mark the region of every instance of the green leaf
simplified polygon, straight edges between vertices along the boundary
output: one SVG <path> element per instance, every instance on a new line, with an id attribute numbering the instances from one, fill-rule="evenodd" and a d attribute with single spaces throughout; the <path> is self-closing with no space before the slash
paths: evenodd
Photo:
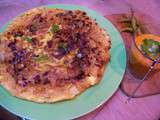
<path id="1" fill-rule="evenodd" d="M 135 17 L 134 16 L 131 20 L 132 27 L 135 32 L 137 29 L 137 21 Z"/>
<path id="2" fill-rule="evenodd" d="M 126 27 L 122 29 L 121 32 L 128 32 L 132 34 L 134 32 L 132 28 L 128 27 Z"/>
<path id="3" fill-rule="evenodd" d="M 43 61 L 48 60 L 48 56 L 46 55 L 38 55 L 38 56 L 33 58 L 37 61 Z"/>
<path id="4" fill-rule="evenodd" d="M 127 17 L 127 15 L 122 16 L 122 17 L 119 22 L 123 24 L 124 26 L 125 27 L 129 27 L 130 29 L 126 28 L 123 28 L 125 29 L 121 31 L 123 32 L 127 32 L 132 34 L 135 33 L 140 33 L 145 34 L 146 33 L 150 33 L 150 32 L 147 28 L 141 21 L 137 20 L 138 19 L 134 16 L 134 12 L 135 11 L 131 10 L 131 16 L 129 17 Z M 131 29 L 132 28 L 132 31 Z"/>
<path id="5" fill-rule="evenodd" d="M 146 54 L 150 54 L 149 53 L 148 49 L 145 44 L 142 44 L 141 47 L 142 51 Z"/>
<path id="6" fill-rule="evenodd" d="M 32 38 L 30 37 L 25 37 L 24 39 L 28 42 L 32 42 Z"/>
<path id="7" fill-rule="evenodd" d="M 144 52 L 144 54 L 145 54 L 153 59 L 154 59 L 160 55 L 160 42 L 150 39 L 144 39 L 142 44 L 141 45 L 142 52 Z"/>
<path id="8" fill-rule="evenodd" d="M 63 42 L 59 43 L 59 46 L 57 47 L 62 48 L 67 52 L 68 48 L 67 49 L 67 44 Z"/>
<path id="9" fill-rule="evenodd" d="M 58 25 L 54 24 L 53 24 L 51 28 L 51 32 L 55 33 L 56 32 L 60 30 L 58 29 L 60 29 Z"/>
<path id="10" fill-rule="evenodd" d="M 131 23 L 131 20 L 127 18 L 123 18 L 118 22 L 123 23 Z"/>

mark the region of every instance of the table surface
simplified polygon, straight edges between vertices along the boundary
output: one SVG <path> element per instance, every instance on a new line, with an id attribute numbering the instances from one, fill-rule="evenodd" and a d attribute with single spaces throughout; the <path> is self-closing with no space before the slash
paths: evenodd
<path id="1" fill-rule="evenodd" d="M 0 27 L 1 27 L 9 20 L 15 16 L 31 8 L 38 6 L 57 3 L 57 4 L 61 3 L 76 4 L 88 7 L 99 12 L 100 13 L 105 16 L 107 15 L 116 14 L 127 13 L 131 6 L 137 12 L 144 13 L 153 18 L 158 27 L 158 22 L 160 21 L 160 17 L 156 17 L 160 15 L 160 4 L 160 0 L 133 0 L 135 1 L 128 0 L 118 0 L 120 1 L 114 0 L 86 0 L 88 1 L 82 0 L 52 0 L 54 1 L 48 0 L 0 0 Z M 160 107 L 159 103 L 160 99 L 160 95 L 148 96 L 150 97 L 132 99 L 129 103 L 125 103 L 128 97 L 122 93 L 122 92 L 119 88 L 116 93 L 112 96 L 109 101 L 106 102 L 103 106 L 92 112 L 80 118 L 77 119 L 80 120 L 107 120 L 105 119 L 112 120 L 158 120 L 159 117 L 160 119 Z M 12 115 L 9 114 L 0 109 L 0 119 L 9 120 L 11 119 Z M 12 120 L 17 120 L 13 116 Z M 157 80 L 160 80 L 160 78 L 157 78 Z"/>

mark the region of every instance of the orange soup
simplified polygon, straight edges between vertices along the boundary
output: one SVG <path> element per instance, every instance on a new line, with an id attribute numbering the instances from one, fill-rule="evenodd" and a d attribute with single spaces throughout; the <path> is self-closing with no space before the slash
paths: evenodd
<path id="1" fill-rule="evenodd" d="M 129 65 L 131 73 L 136 77 L 140 79 L 144 78 L 143 77 L 149 69 L 149 68 L 153 61 L 156 57 L 160 56 L 160 37 L 155 35 L 149 34 L 143 34 L 145 35 L 141 35 L 137 37 L 136 36 L 136 40 L 132 42 L 131 47 L 129 51 Z M 160 70 L 160 60 L 159 63 L 155 65 L 155 66 L 152 73 L 156 72 Z"/>

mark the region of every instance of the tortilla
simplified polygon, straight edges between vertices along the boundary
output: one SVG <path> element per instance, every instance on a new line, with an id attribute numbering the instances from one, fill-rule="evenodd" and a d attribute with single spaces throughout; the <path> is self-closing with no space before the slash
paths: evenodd
<path id="1" fill-rule="evenodd" d="M 108 34 L 102 29 L 98 25 L 95 20 L 93 20 L 84 12 L 79 10 L 71 11 L 64 10 L 60 9 L 42 8 L 36 8 L 31 10 L 30 10 L 19 16 L 14 19 L 9 25 L 4 32 L 0 34 L 0 84 L 9 91 L 12 95 L 23 99 L 40 103 L 48 103 L 60 101 L 74 98 L 88 88 L 100 82 L 102 78 L 106 65 L 109 61 L 110 57 L 109 53 L 110 45 L 110 39 Z"/>

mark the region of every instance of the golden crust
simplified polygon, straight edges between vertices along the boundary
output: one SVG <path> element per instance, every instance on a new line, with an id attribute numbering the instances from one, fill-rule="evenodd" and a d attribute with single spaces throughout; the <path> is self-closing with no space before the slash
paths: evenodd
<path id="1" fill-rule="evenodd" d="M 40 103 L 50 103 L 59 101 L 72 99 L 83 92 L 84 91 L 88 88 L 100 82 L 102 75 L 94 80 L 95 81 L 91 81 L 91 79 L 87 79 L 86 77 L 83 81 L 80 81 L 75 84 L 69 84 L 69 85 L 58 88 L 59 87 L 52 89 L 54 88 L 50 88 L 50 86 L 46 87 L 42 86 L 29 86 L 25 88 L 23 88 L 15 84 L 14 80 L 12 78 L 5 70 L 5 66 L 3 65 L 0 66 L 4 69 L 1 69 L 0 73 L 7 73 L 4 75 L 9 77 L 0 76 L 0 82 L 2 86 L 8 90 L 12 95 L 22 99 L 24 99 L 35 102 Z M 102 74 L 103 74 L 105 67 L 101 69 L 99 73 Z"/>
<path id="2" fill-rule="evenodd" d="M 13 78 L 6 70 L 7 69 L 5 65 L 4 64 L 0 64 L 1 67 L 0 72 L 0 84 L 5 88 L 14 96 L 31 101 L 37 102 L 39 103 L 43 103 L 47 102 L 48 103 L 60 101 L 70 99 L 72 99 L 84 91 L 88 88 L 96 84 L 101 80 L 103 73 L 105 69 L 105 65 L 108 63 L 110 56 L 109 57 L 110 42 L 108 34 L 107 34 L 101 29 L 96 25 L 94 25 L 91 33 L 93 38 L 97 38 L 99 39 L 99 43 L 98 47 L 102 50 L 102 54 L 104 61 L 105 59 L 105 64 L 100 68 L 94 66 L 89 69 L 90 73 L 90 76 L 86 76 L 81 80 L 75 83 L 70 83 L 63 86 L 58 87 L 58 86 L 53 88 L 53 87 L 49 85 L 50 84 L 43 86 L 44 85 L 39 85 L 33 86 L 35 85 L 30 85 L 24 88 L 16 84 L 15 80 Z M 2 34 L 2 35 L 0 39 L 5 39 L 4 35 L 5 36 L 7 35 L 8 31 L 11 31 L 17 28 L 19 29 L 21 25 L 22 26 L 24 27 L 24 20 L 26 23 L 30 23 L 32 19 L 35 15 L 40 13 L 44 14 L 49 11 L 54 11 L 55 15 L 57 13 L 63 13 L 64 11 L 65 10 L 55 9 L 40 8 L 36 8 L 31 10 L 30 10 L 20 16 L 15 18 L 12 22 Z"/>

